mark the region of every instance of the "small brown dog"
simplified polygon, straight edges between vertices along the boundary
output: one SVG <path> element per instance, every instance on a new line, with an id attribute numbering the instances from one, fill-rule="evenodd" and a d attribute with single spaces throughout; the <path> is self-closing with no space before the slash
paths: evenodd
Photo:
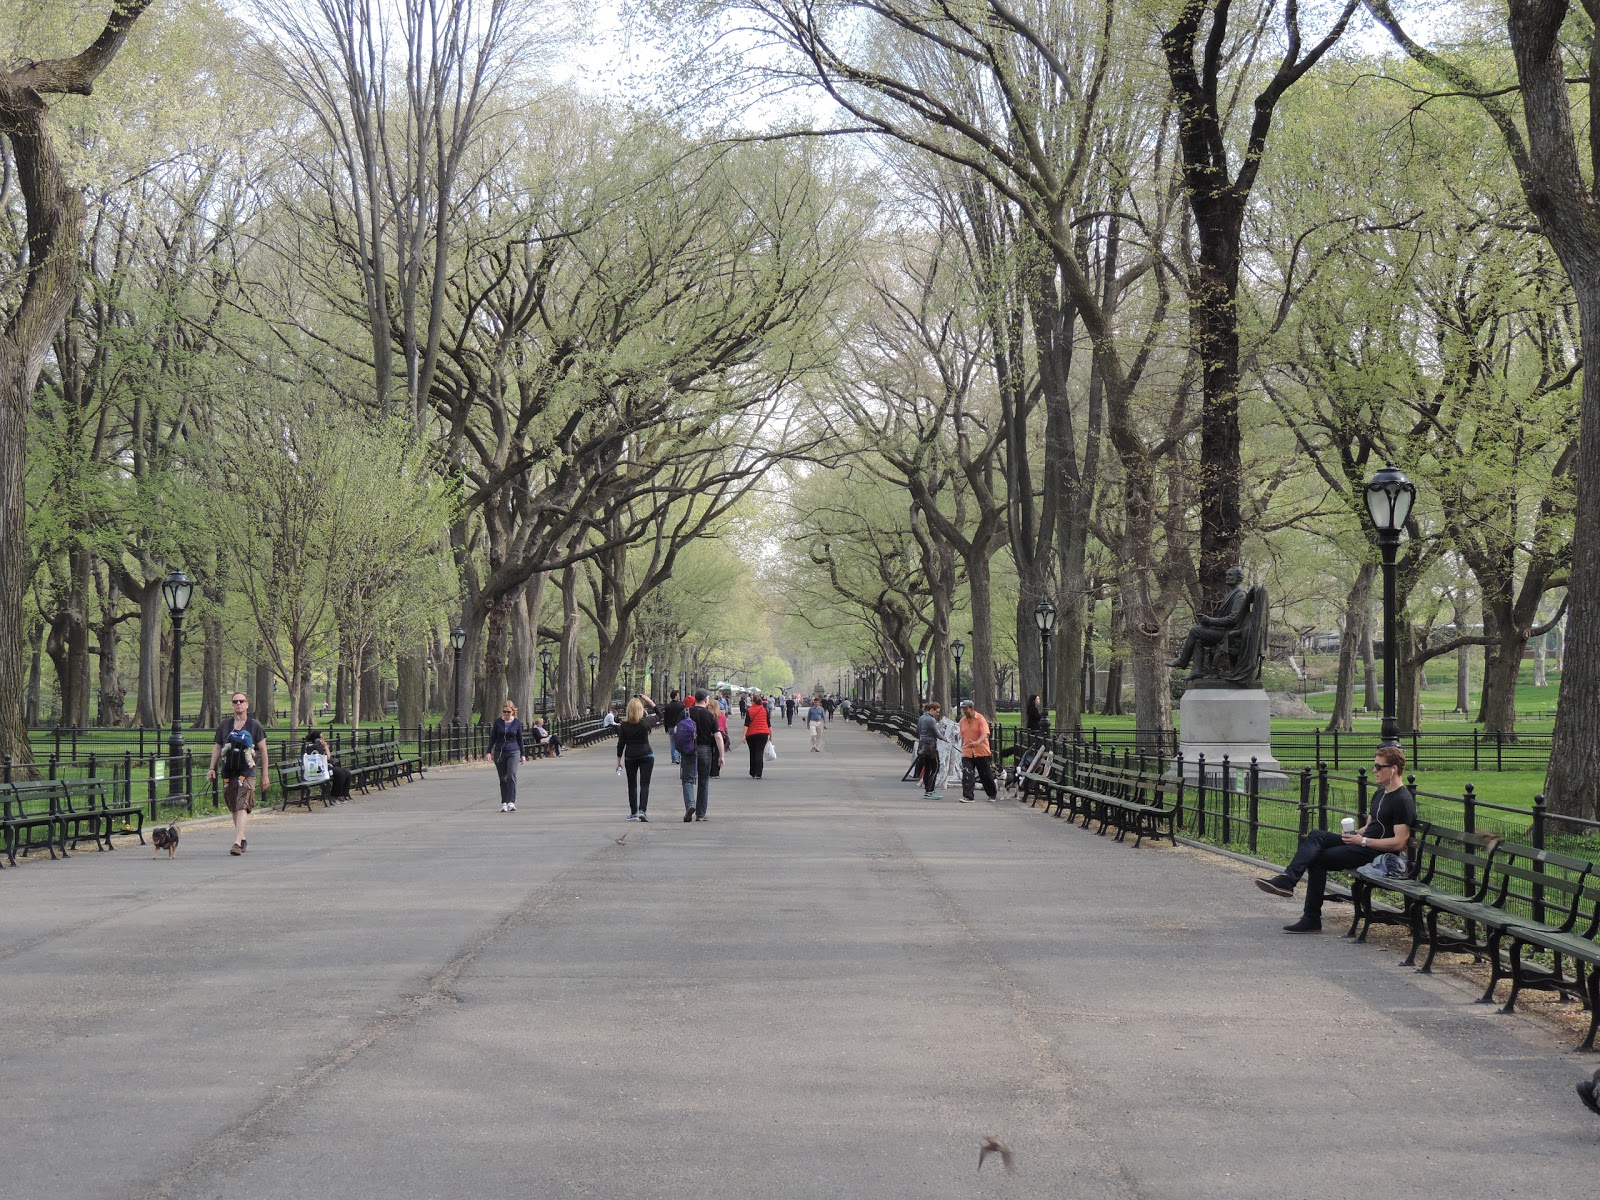
<path id="1" fill-rule="evenodd" d="M 180 839 L 179 833 L 174 823 L 166 827 L 154 829 L 152 839 L 155 849 L 154 857 L 158 857 L 161 850 L 166 849 L 169 859 L 174 858 Z"/>

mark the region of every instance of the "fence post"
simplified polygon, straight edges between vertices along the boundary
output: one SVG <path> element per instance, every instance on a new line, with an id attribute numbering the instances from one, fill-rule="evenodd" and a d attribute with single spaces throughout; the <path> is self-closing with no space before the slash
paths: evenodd
<path id="1" fill-rule="evenodd" d="M 1497 762 L 1496 771 L 1504 771 L 1503 758 L 1504 736 L 1503 731 L 1497 730 L 1495 735 L 1496 743 L 1496 758 Z"/>
<path id="2" fill-rule="evenodd" d="M 1183 814 L 1185 795 L 1185 783 L 1184 759 L 1181 751 L 1176 754 L 1174 761 L 1174 769 L 1176 773 L 1176 795 L 1174 807 L 1173 824 L 1174 831 L 1181 828 L 1183 823 Z"/>
<path id="3" fill-rule="evenodd" d="M 1414 770 L 1420 767 L 1420 743 L 1418 731 L 1413 730 L 1411 733 L 1412 753 L 1411 757 Z"/>
<path id="4" fill-rule="evenodd" d="M 1303 839 L 1309 831 L 1310 806 L 1311 802 L 1311 767 L 1306 767 L 1301 769 L 1300 788 L 1300 797 L 1298 817 L 1298 837 Z"/>
<path id="5" fill-rule="evenodd" d="M 1222 761 L 1221 789 L 1220 793 L 1221 809 L 1221 845 L 1226 846 L 1231 840 L 1231 813 L 1232 785 L 1230 757 L 1225 754 Z"/>
<path id="6" fill-rule="evenodd" d="M 1473 769 L 1476 772 L 1480 770 L 1479 753 L 1480 746 L 1479 731 L 1477 726 L 1473 726 L 1472 733 Z"/>
<path id="7" fill-rule="evenodd" d="M 1196 839 L 1203 839 L 1205 835 L 1207 790 L 1206 763 L 1204 753 L 1199 753 L 1196 757 L 1197 774 L 1196 783 Z"/>
<path id="8" fill-rule="evenodd" d="M 156 756 L 152 754 L 148 763 L 147 778 L 147 802 L 150 819 L 154 821 L 158 819 L 158 807 L 157 784 L 155 773 Z"/>
<path id="9" fill-rule="evenodd" d="M 122 768 L 124 780 L 123 795 L 123 807 L 132 807 L 131 783 L 132 765 L 132 751 L 124 750 L 124 760 Z"/>
<path id="10" fill-rule="evenodd" d="M 194 813 L 195 808 L 194 795 L 194 782 L 195 752 L 192 747 L 186 747 L 184 763 L 184 782 L 183 791 L 186 798 L 186 810 L 191 817 Z"/>
<path id="11" fill-rule="evenodd" d="M 1330 790 L 1329 768 L 1327 762 L 1318 762 L 1318 774 L 1317 827 L 1321 829 L 1326 829 L 1328 825 L 1328 806 Z"/>
<path id="12" fill-rule="evenodd" d="M 1356 787 L 1357 793 L 1357 814 L 1358 826 L 1366 825 L 1368 794 L 1367 768 L 1363 766 L 1357 769 Z"/>
<path id="13" fill-rule="evenodd" d="M 1338 770 L 1340 767 L 1340 734 L 1338 730 L 1332 731 L 1333 751 L 1333 769 Z"/>
<path id="14" fill-rule="evenodd" d="M 1255 854 L 1258 846 L 1259 806 L 1259 766 L 1257 758 L 1252 756 L 1249 769 L 1248 782 L 1249 827 L 1248 832 L 1248 843 L 1251 854 Z"/>

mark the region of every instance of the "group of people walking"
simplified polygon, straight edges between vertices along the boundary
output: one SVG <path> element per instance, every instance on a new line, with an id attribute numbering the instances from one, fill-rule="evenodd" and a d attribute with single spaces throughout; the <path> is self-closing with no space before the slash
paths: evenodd
<path id="1" fill-rule="evenodd" d="M 728 711 L 725 703 L 701 688 L 686 702 L 675 689 L 661 709 L 643 692 L 630 698 L 620 720 L 609 721 L 617 727 L 617 774 L 626 780 L 630 821 L 649 822 L 648 807 L 655 757 L 650 733 L 665 726 L 672 762 L 678 766 L 684 804 L 684 823 L 708 819 L 710 779 L 720 776 L 732 746 L 728 731 Z M 802 715 L 809 729 L 812 752 L 823 753 L 830 706 L 819 695 L 804 703 L 794 698 L 771 702 L 758 692 L 740 702 L 751 779 L 762 780 L 766 764 L 776 758 L 773 736 L 774 707 L 779 705 L 791 725 L 795 715 Z M 527 758 L 523 730 L 513 702 L 507 700 L 493 726 L 487 758 L 495 764 L 499 780 L 502 812 L 516 812 L 517 766 Z"/>

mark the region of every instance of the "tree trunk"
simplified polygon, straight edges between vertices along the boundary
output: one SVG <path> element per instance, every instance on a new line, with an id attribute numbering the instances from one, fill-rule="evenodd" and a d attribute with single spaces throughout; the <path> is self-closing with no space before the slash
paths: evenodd
<path id="1" fill-rule="evenodd" d="M 30 637 L 30 660 L 23 718 L 26 725 L 33 726 L 40 724 L 40 694 L 42 686 L 42 670 L 44 627 L 41 623 L 36 623 Z"/>
<path id="2" fill-rule="evenodd" d="M 1456 704 L 1453 711 L 1464 715 L 1470 712 L 1470 682 L 1471 646 L 1464 645 L 1457 651 L 1457 673 Z"/>
<path id="3" fill-rule="evenodd" d="M 254 681 L 251 696 L 250 712 L 261 724 L 265 728 L 273 727 L 276 710 L 276 678 L 272 663 L 264 658 L 254 668 Z"/>
<path id="4" fill-rule="evenodd" d="M 1352 732 L 1355 663 L 1358 653 L 1370 653 L 1370 639 L 1366 637 L 1372 587 L 1377 568 L 1376 564 L 1369 562 L 1361 566 L 1347 595 L 1344 620 L 1340 640 L 1335 702 L 1327 729 L 1334 732 Z"/>
<path id="5" fill-rule="evenodd" d="M 341 634 L 341 654 L 335 670 L 336 683 L 335 688 L 334 711 L 332 720 L 334 724 L 349 724 L 352 710 L 349 696 L 351 682 L 348 661 L 348 648 Z"/>
<path id="6" fill-rule="evenodd" d="M 192 729 L 215 729 L 222 720 L 222 671 L 223 633 L 221 617 L 216 609 L 207 609 L 199 622 L 203 640 L 202 695 Z"/>
<path id="7" fill-rule="evenodd" d="M 1361 614 L 1360 644 L 1363 663 L 1363 680 L 1364 684 L 1363 709 L 1368 713 L 1381 711 L 1381 699 L 1380 692 L 1381 680 L 1377 661 L 1371 608 L 1370 604 L 1365 606 Z"/>
<path id="8" fill-rule="evenodd" d="M 125 692 L 119 668 L 117 611 L 120 606 L 120 593 L 114 573 L 97 571 L 102 597 L 101 619 L 97 631 L 98 650 L 99 700 L 96 717 L 96 724 L 103 727 L 119 727 L 125 723 Z"/>
<path id="9" fill-rule="evenodd" d="M 1534 643 L 1534 651 L 1533 686 L 1542 688 L 1548 685 L 1547 674 L 1547 651 L 1548 635 L 1536 639 Z"/>
<path id="10" fill-rule="evenodd" d="M 401 729 L 415 729 L 423 723 L 428 683 L 428 657 L 426 644 L 419 640 L 404 642 L 396 658 L 396 720 Z"/>

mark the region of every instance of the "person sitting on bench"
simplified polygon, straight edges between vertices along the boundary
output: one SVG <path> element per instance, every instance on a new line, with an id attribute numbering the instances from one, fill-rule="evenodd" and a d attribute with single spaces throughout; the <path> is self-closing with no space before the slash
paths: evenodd
<path id="1" fill-rule="evenodd" d="M 1301 920 L 1284 927 L 1287 933 L 1319 932 L 1328 870 L 1356 870 L 1389 853 L 1405 855 L 1416 820 L 1415 798 L 1403 782 L 1404 752 L 1398 746 L 1380 745 L 1374 756 L 1374 782 L 1383 789 L 1374 802 L 1372 816 L 1364 828 L 1341 834 L 1319 829 L 1305 836 L 1284 874 L 1256 881 L 1259 888 L 1273 894 L 1291 898 L 1302 875 L 1309 878 Z"/>
<path id="2" fill-rule="evenodd" d="M 563 745 L 562 740 L 547 729 L 542 716 L 536 717 L 530 731 L 531 743 L 536 746 L 548 746 L 551 752 L 557 757 L 561 756 Z"/>

